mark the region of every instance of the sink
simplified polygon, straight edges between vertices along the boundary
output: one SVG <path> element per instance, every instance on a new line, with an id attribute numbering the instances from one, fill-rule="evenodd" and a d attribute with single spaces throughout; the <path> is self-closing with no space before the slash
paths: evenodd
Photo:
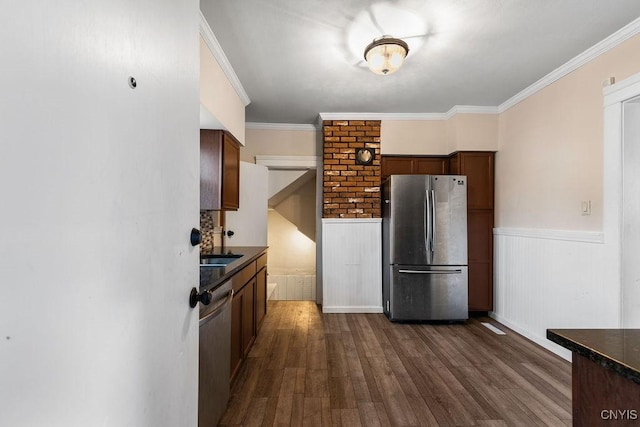
<path id="1" fill-rule="evenodd" d="M 207 267 L 224 267 L 233 262 L 244 255 L 240 254 L 215 254 L 200 258 L 200 266 Z"/>
<path id="2" fill-rule="evenodd" d="M 206 259 L 225 258 L 231 258 L 235 259 L 239 258 L 243 256 L 243 254 L 238 254 L 229 253 L 225 254 L 213 254 L 201 256 L 202 259 Z"/>

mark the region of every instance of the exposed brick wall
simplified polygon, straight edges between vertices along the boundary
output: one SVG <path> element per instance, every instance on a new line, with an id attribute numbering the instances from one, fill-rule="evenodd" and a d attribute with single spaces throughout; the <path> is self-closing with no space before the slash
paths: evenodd
<path id="1" fill-rule="evenodd" d="M 323 136 L 324 140 L 323 149 L 323 218 L 380 218 L 380 121 L 336 120 L 324 120 L 323 125 Z M 371 165 L 357 165 L 355 159 L 355 150 L 362 147 L 375 149 L 375 159 Z"/>

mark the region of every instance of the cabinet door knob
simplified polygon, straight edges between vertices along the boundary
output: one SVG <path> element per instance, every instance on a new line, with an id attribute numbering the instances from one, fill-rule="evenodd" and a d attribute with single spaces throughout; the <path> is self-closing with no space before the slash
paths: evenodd
<path id="1" fill-rule="evenodd" d="M 231 237 L 235 234 L 234 231 L 230 230 L 226 232 L 227 237 Z"/>
<path id="2" fill-rule="evenodd" d="M 189 299 L 189 303 L 191 308 L 195 308 L 198 303 L 199 302 L 206 306 L 210 304 L 212 295 L 210 291 L 203 291 L 202 293 L 198 293 L 198 291 L 194 286 L 190 293 Z"/>
<path id="3" fill-rule="evenodd" d="M 198 229 L 194 228 L 192 228 L 190 236 L 190 242 L 192 246 L 196 246 L 200 244 L 202 241 L 202 237 L 201 233 Z"/>

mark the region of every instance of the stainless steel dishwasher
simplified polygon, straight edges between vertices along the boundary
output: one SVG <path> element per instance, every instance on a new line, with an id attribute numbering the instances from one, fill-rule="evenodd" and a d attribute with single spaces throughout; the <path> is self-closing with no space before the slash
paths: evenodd
<path id="1" fill-rule="evenodd" d="M 230 391 L 230 363 L 231 303 L 233 298 L 232 281 L 229 280 L 210 292 L 210 301 L 208 305 L 200 304 L 199 336 L 199 396 L 198 423 L 199 427 L 215 427 L 225 411 L 228 402 Z"/>

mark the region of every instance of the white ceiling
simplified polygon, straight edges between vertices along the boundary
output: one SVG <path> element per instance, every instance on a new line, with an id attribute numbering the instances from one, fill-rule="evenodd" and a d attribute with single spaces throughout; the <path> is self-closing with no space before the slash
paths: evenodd
<path id="1" fill-rule="evenodd" d="M 497 106 L 558 67 L 640 16 L 640 0 L 394 0 L 386 1 L 340 0 L 201 0 L 201 10 L 251 100 L 246 110 L 247 122 L 315 124 L 319 112 L 424 113 L 444 113 L 456 105 Z M 396 74 L 381 76 L 371 73 L 362 59 L 364 48 L 372 39 L 384 34 L 402 38 L 410 44 L 410 53 L 403 67 Z"/>

